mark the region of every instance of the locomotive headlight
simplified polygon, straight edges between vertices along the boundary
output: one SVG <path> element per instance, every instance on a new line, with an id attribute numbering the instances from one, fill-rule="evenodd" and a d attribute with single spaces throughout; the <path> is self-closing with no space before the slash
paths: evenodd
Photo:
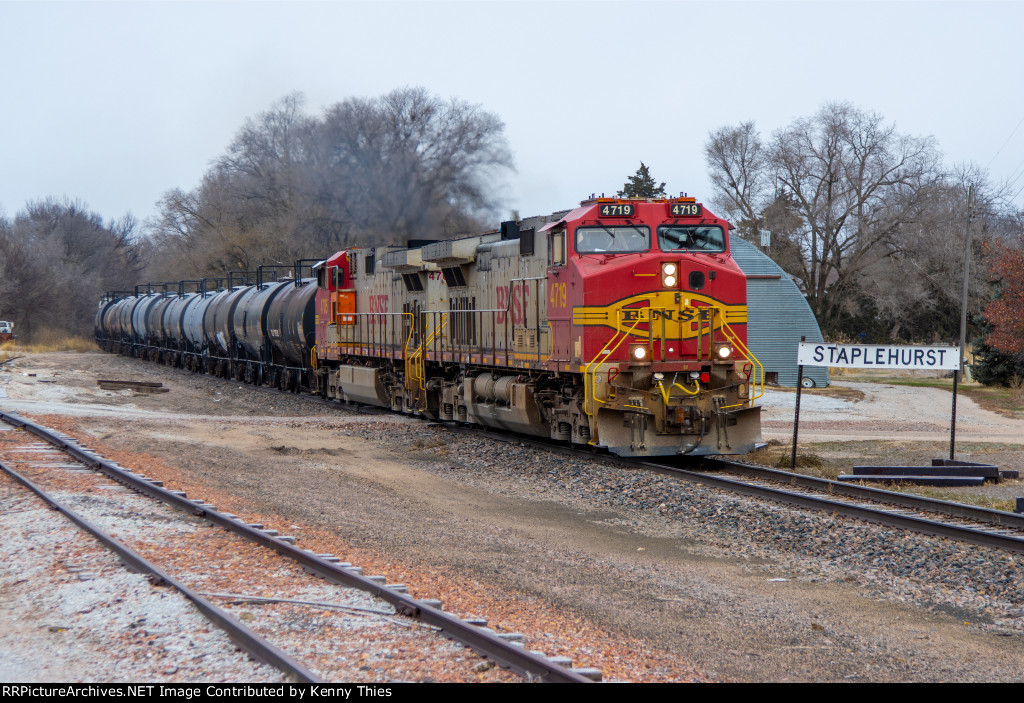
<path id="1" fill-rule="evenodd" d="M 661 272 L 663 287 L 672 288 L 676 286 L 678 280 L 677 276 L 678 268 L 676 264 L 671 262 L 662 263 Z"/>

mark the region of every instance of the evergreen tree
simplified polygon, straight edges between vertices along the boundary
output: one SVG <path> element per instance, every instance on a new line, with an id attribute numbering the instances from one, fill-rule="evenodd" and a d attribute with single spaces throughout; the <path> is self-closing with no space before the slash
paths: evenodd
<path id="1" fill-rule="evenodd" d="M 629 177 L 622 190 L 617 193 L 617 197 L 636 198 L 662 198 L 666 197 L 665 184 L 656 185 L 655 181 L 651 175 L 647 166 L 642 161 L 635 175 Z"/>

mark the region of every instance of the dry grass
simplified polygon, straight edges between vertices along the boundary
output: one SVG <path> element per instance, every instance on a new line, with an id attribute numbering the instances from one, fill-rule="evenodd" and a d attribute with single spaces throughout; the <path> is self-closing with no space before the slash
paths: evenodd
<path id="1" fill-rule="evenodd" d="M 70 337 L 44 331 L 34 337 L 34 341 L 30 344 L 21 343 L 13 340 L 0 345 L 0 360 L 3 360 L 5 353 L 7 357 L 31 353 L 62 352 L 92 352 L 100 350 L 93 339 L 75 336 Z"/>
<path id="2" fill-rule="evenodd" d="M 1015 374 L 1010 381 L 1010 386 L 1008 394 L 1010 400 L 1016 407 L 1020 408 L 1024 407 L 1024 377 Z"/>
<path id="3" fill-rule="evenodd" d="M 758 464 L 788 471 L 792 470 L 792 444 L 784 444 L 777 440 L 770 440 L 766 446 L 759 450 L 746 455 L 745 459 Z M 796 473 L 833 480 L 841 473 L 841 469 L 833 465 L 820 455 L 803 450 L 797 452 L 796 463 Z"/>
<path id="4" fill-rule="evenodd" d="M 960 385 L 958 392 L 969 397 L 984 409 L 1012 418 L 1020 418 L 1024 413 L 1024 387 L 983 386 L 979 384 Z"/>
<path id="5" fill-rule="evenodd" d="M 952 491 L 941 487 L 919 486 L 910 487 L 899 484 L 887 484 L 883 486 L 888 490 L 911 493 L 929 498 L 948 501 L 1008 512 L 1014 512 L 1016 505 L 1016 500 L 998 498 L 982 494 Z"/>

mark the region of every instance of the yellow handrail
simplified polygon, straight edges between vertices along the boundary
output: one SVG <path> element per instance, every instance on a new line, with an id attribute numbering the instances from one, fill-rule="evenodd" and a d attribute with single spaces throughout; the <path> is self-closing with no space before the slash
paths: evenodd
<path id="1" fill-rule="evenodd" d="M 400 315 L 407 315 L 411 318 L 409 331 L 406 342 L 403 347 L 403 362 L 405 370 L 405 374 L 403 380 L 403 386 L 406 390 L 410 390 L 408 384 L 411 374 L 411 359 L 408 354 L 408 349 L 415 331 L 416 321 L 416 315 L 411 312 L 404 312 Z"/>
<path id="2" fill-rule="evenodd" d="M 752 388 L 755 389 L 755 394 L 750 398 L 750 402 L 762 397 L 764 390 L 764 370 L 762 365 L 750 351 L 748 347 L 742 341 L 734 330 L 732 330 L 725 318 L 723 309 L 722 322 L 722 328 L 730 342 L 739 349 L 743 357 L 753 364 L 755 368 Z M 757 377 L 757 370 L 760 369 L 760 391 L 756 390 L 758 386 Z"/>
<path id="3" fill-rule="evenodd" d="M 447 323 L 447 313 L 442 313 L 440 324 L 434 327 L 429 336 L 425 336 L 418 348 L 413 353 L 409 359 L 409 364 L 418 357 L 420 361 L 419 366 L 419 375 L 417 376 L 407 370 L 407 375 L 418 381 L 421 390 L 426 390 L 423 383 L 425 375 L 425 360 L 423 354 L 426 348 L 436 337 L 443 330 Z"/>
<path id="4" fill-rule="evenodd" d="M 606 359 L 613 354 L 632 333 L 641 322 L 639 314 L 638 319 L 628 331 L 626 331 L 613 348 L 609 349 L 609 345 L 614 342 L 619 333 L 618 329 L 610 340 L 591 362 L 587 364 L 584 370 L 584 384 L 585 388 L 584 409 L 585 414 L 592 416 L 594 413 L 588 410 L 588 400 L 592 399 L 595 403 L 599 402 L 603 404 L 606 402 L 596 398 L 596 380 L 588 386 L 588 374 L 593 382 L 595 374 L 590 374 L 590 369 L 601 360 L 602 356 Z M 621 314 L 623 310 L 619 309 L 617 312 Z M 593 410 L 596 412 L 596 405 Z"/>

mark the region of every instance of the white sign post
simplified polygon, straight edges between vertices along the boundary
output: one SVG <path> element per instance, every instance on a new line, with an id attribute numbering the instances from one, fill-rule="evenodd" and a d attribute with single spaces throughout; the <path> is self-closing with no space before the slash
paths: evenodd
<path id="1" fill-rule="evenodd" d="M 791 468 L 796 468 L 796 451 L 803 370 L 804 366 L 816 366 L 867 369 L 926 370 L 959 371 L 961 358 L 960 347 L 944 346 L 917 346 L 838 344 L 807 342 L 802 340 L 798 346 L 798 373 Z M 951 425 L 951 448 L 955 431 L 955 393 Z"/>

